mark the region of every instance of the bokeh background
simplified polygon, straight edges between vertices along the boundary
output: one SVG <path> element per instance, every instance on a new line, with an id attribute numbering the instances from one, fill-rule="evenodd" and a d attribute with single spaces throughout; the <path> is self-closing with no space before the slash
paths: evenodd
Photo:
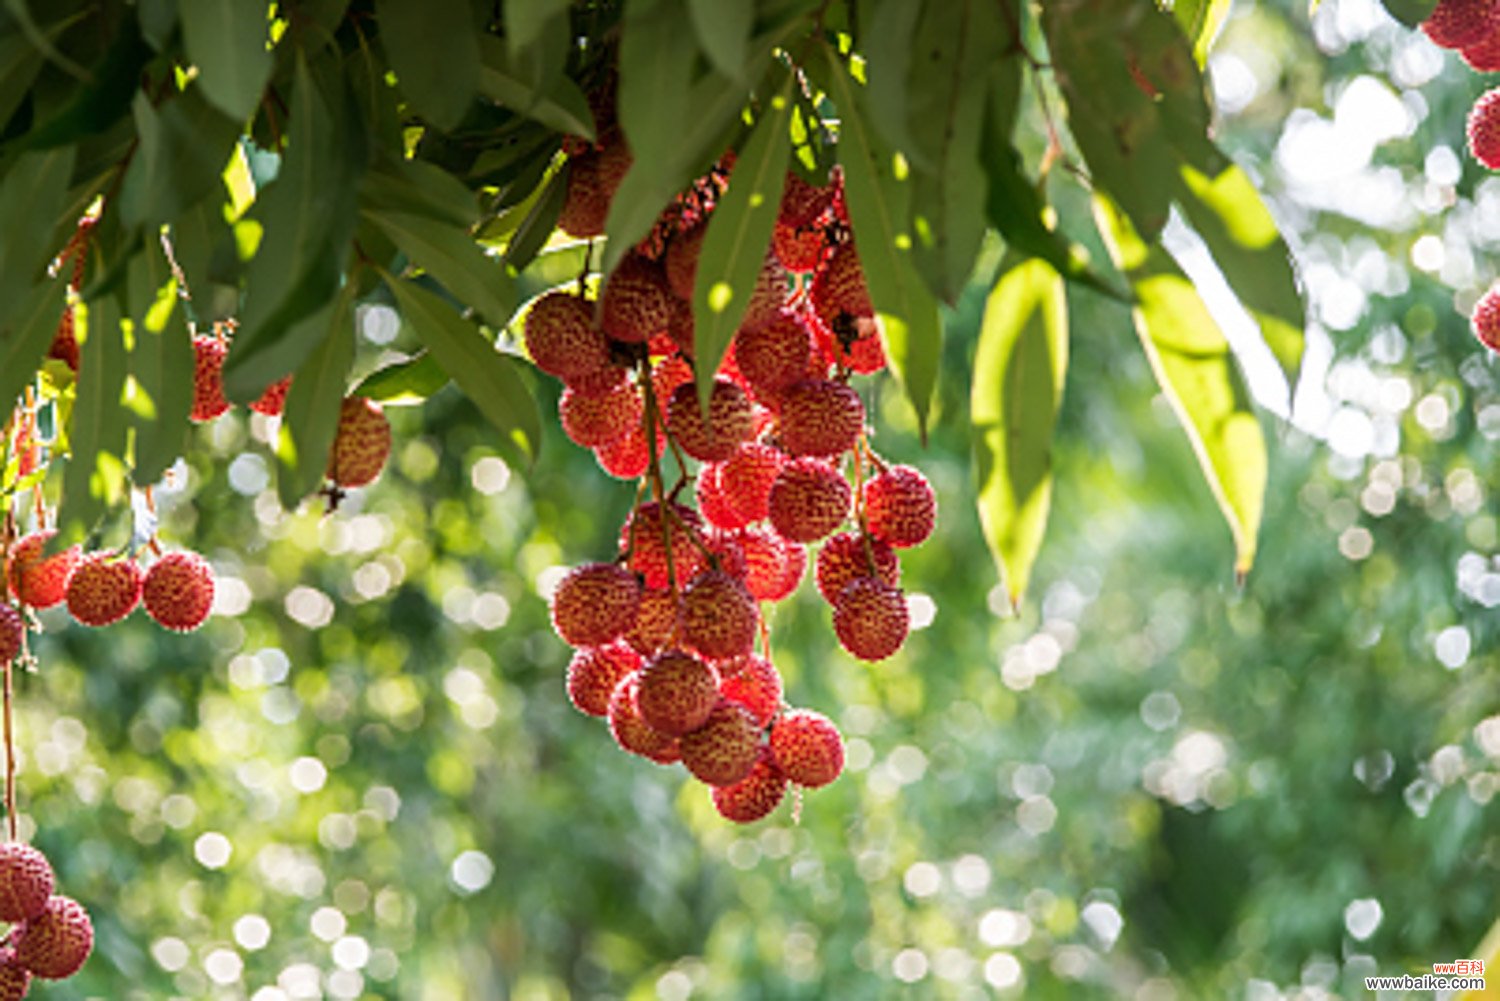
<path id="1" fill-rule="evenodd" d="M 1296 250 L 1312 317 L 1304 375 L 1290 388 L 1249 348 L 1244 359 L 1275 445 L 1260 559 L 1244 589 L 1233 586 L 1230 537 L 1149 374 L 1124 311 L 1085 291 L 1069 292 L 1075 342 L 1059 433 L 1054 516 L 1031 596 L 1011 617 L 973 514 L 965 383 L 982 303 L 1000 255 L 991 247 L 949 323 L 937 430 L 925 451 L 893 384 L 866 383 L 882 453 L 926 470 L 943 504 L 939 534 L 904 561 L 918 629 L 895 659 L 869 667 L 842 653 L 811 585 L 772 614 L 789 700 L 833 716 L 848 738 L 849 770 L 839 782 L 747 829 L 720 821 L 699 784 L 616 750 L 603 724 L 573 712 L 562 689 L 569 652 L 550 630 L 544 595 L 567 565 L 607 556 L 633 495 L 555 432 L 534 470 L 511 469 L 474 408 L 450 388 L 420 407 L 391 409 L 398 444 L 385 477 L 333 514 L 279 509 L 263 420 L 238 413 L 197 432 L 197 451 L 160 500 L 164 540 L 208 554 L 220 574 L 217 614 L 198 635 L 167 636 L 143 617 L 94 632 L 47 612 L 38 671 L 19 680 L 23 824 L 96 919 L 99 951 L 77 979 L 33 991 L 42 998 L 458 999 L 1247 998 L 1365 996 L 1361 978 L 1468 956 L 1500 912 L 1500 673 L 1496 666 L 1500 531 L 1492 490 L 1500 415 L 1494 364 L 1468 333 L 1465 311 L 1493 279 L 1500 246 L 1500 186 L 1463 153 L 1463 115 L 1487 82 L 1386 16 L 1376 0 L 1238 2 L 1210 63 L 1224 143 L 1259 179 Z M 365 368 L 414 347 L 393 311 L 372 299 L 360 312 Z M 1180 227 L 1170 243 L 1234 331 L 1243 324 Z M 1083 191 L 1059 169 L 1053 199 L 1080 207 Z M 1034 119 L 1032 156 L 1041 158 L 1045 123 Z"/>

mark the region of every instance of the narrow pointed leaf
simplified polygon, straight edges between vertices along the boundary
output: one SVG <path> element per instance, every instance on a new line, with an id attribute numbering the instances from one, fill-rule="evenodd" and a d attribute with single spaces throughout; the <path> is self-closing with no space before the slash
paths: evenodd
<path id="1" fill-rule="evenodd" d="M 75 148 L 70 146 L 54 150 L 26 153 L 14 159 L 0 179 L 0 229 L 7 237 L 0 240 L 0 324 L 5 321 L 35 282 L 42 278 L 47 264 L 58 248 L 50 244 L 50 234 L 66 197 L 68 180 L 75 160 Z"/>
<path id="2" fill-rule="evenodd" d="M 366 377 L 350 394 L 368 398 L 385 405 L 402 405 L 419 404 L 446 386 L 451 379 L 432 354 L 424 351 L 408 359 L 385 366 Z"/>
<path id="3" fill-rule="evenodd" d="M 443 130 L 457 127 L 473 100 L 480 81 L 479 37 L 469 0 L 425 0 L 419 3 L 408 0 L 375 0 L 381 41 L 402 92 L 418 112 Z"/>
<path id="4" fill-rule="evenodd" d="M 65 282 L 46 278 L 28 290 L 9 321 L 0 327 L 0 411 L 8 414 L 27 384 L 33 380 L 61 320 L 64 304 Z"/>
<path id="5" fill-rule="evenodd" d="M 518 271 L 524 271 L 546 244 L 555 228 L 567 195 L 569 168 L 565 165 L 556 171 L 507 242 L 504 256 L 506 265 Z"/>
<path id="6" fill-rule="evenodd" d="M 566 76 L 558 75 L 548 82 L 545 89 L 540 89 L 513 60 L 505 44 L 498 39 L 487 37 L 481 43 L 482 63 L 478 80 L 479 93 L 490 100 L 556 130 L 594 140 L 595 132 L 592 112 L 583 93 L 573 81 Z"/>
<path id="7" fill-rule="evenodd" d="M 744 74 L 750 33 L 755 13 L 754 4 L 739 2 L 726 3 L 721 0 L 688 0 L 690 18 L 702 49 L 712 64 L 729 79 L 748 82 Z"/>
<path id="8" fill-rule="evenodd" d="M 473 308 L 493 327 L 502 328 L 508 323 L 517 305 L 512 280 L 496 260 L 487 256 L 464 230 L 419 215 L 383 210 L 367 210 L 365 215 L 377 224 L 406 256 L 438 280 L 459 301 Z"/>
<path id="9" fill-rule="evenodd" d="M 120 417 L 127 367 L 127 357 L 121 328 L 119 303 L 113 295 L 104 295 L 87 303 L 87 337 L 82 347 L 74 405 L 68 430 L 69 454 L 64 474 L 62 502 L 59 513 L 59 537 L 65 544 L 77 541 L 92 531 L 109 507 L 123 500 L 125 488 L 125 453 L 128 423 Z"/>
<path id="10" fill-rule="evenodd" d="M 187 52 L 197 68 L 206 97 L 237 122 L 246 121 L 256 109 L 274 64 L 267 45 L 269 23 L 266 4 L 257 0 L 187 0 L 179 5 L 178 15 L 182 25 Z"/>
<path id="11" fill-rule="evenodd" d="M 155 483 L 185 449 L 193 392 L 194 356 L 183 304 L 159 243 L 153 240 L 131 261 L 128 278 L 130 316 L 133 326 L 133 343 L 128 361 L 133 382 L 127 407 L 135 434 L 132 479 L 139 487 Z"/>
<path id="12" fill-rule="evenodd" d="M 213 107 L 203 96 L 201 87 L 194 84 L 160 108 L 154 107 L 143 93 L 138 92 L 132 106 L 140 143 L 127 168 L 121 188 L 121 207 L 126 225 L 159 224 L 176 217 L 183 210 L 209 194 L 221 181 L 221 176 L 240 133 L 240 125 Z"/>
<path id="13" fill-rule="evenodd" d="M 324 481 L 354 352 L 354 287 L 351 283 L 319 315 L 325 335 L 295 372 L 287 395 L 278 449 L 278 494 L 283 507 L 292 510 Z"/>

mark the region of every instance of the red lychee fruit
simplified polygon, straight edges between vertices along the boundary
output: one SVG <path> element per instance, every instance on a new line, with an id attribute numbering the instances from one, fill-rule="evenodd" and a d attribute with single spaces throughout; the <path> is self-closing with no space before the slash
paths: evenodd
<path id="1" fill-rule="evenodd" d="M 599 302 L 600 324 L 607 337 L 627 343 L 646 343 L 656 334 L 668 329 L 671 311 L 671 293 L 658 265 L 637 254 L 626 258 L 606 281 Z"/>
<path id="2" fill-rule="evenodd" d="M 192 341 L 195 357 L 193 391 L 194 395 L 190 418 L 193 422 L 208 422 L 218 417 L 230 410 L 230 404 L 224 394 L 222 372 L 227 350 L 226 343 L 214 336 L 196 336 Z"/>
<path id="3" fill-rule="evenodd" d="M 80 347 L 76 337 L 74 309 L 70 306 L 65 308 L 45 357 L 62 361 L 74 372 L 78 372 L 80 359 Z"/>
<path id="4" fill-rule="evenodd" d="M 737 662 L 738 670 L 731 674 L 727 673 L 720 680 L 720 694 L 723 699 L 741 706 L 748 711 L 760 727 L 768 726 L 781 706 L 783 694 L 783 680 L 770 660 L 755 654 L 750 654 Z"/>
<path id="5" fill-rule="evenodd" d="M 801 273 L 814 272 L 822 263 L 829 248 L 826 229 L 817 222 L 807 225 L 794 227 L 778 221 L 773 228 L 772 249 L 778 261 L 789 271 Z"/>
<path id="6" fill-rule="evenodd" d="M 0 949 L 0 1001 L 22 1001 L 28 993 L 31 981 L 31 973 L 19 964 L 13 948 Z"/>
<path id="7" fill-rule="evenodd" d="M 895 548 L 906 548 L 917 545 L 926 540 L 934 530 L 936 518 L 936 499 L 931 485 L 920 471 L 908 465 L 892 466 L 867 481 L 863 489 L 866 524 L 871 534 L 890 543 Z"/>
<path id="8" fill-rule="evenodd" d="M 661 733 L 645 723 L 640 714 L 637 699 L 642 672 L 638 671 L 628 675 L 619 682 L 609 701 L 607 713 L 610 730 L 616 742 L 622 749 L 661 764 L 670 764 L 679 760 L 680 756 L 677 738 Z"/>
<path id="9" fill-rule="evenodd" d="M 74 619 L 84 625 L 102 628 L 126 618 L 139 605 L 143 587 L 143 575 L 137 563 L 131 558 L 115 559 L 104 553 L 93 553 L 81 560 L 69 580 L 66 591 L 67 607 Z"/>
<path id="10" fill-rule="evenodd" d="M 740 371 L 757 391 L 775 395 L 805 377 L 812 348 L 811 335 L 798 314 L 784 308 L 777 312 L 769 323 L 756 327 L 742 326 L 734 340 L 735 361 Z"/>
<path id="11" fill-rule="evenodd" d="M 655 395 L 664 414 L 668 402 L 678 387 L 694 381 L 694 374 L 691 366 L 682 356 L 673 356 L 665 359 L 655 365 L 652 374 L 652 384 Z"/>
<path id="12" fill-rule="evenodd" d="M 342 402 L 339 421 L 329 459 L 326 475 L 340 490 L 358 488 L 373 482 L 381 473 L 391 450 L 391 427 L 379 404 L 369 399 L 360 397 L 346 397 Z"/>
<path id="13" fill-rule="evenodd" d="M 559 414 L 564 432 L 574 443 L 590 448 L 605 445 L 622 437 L 641 424 L 644 406 L 640 388 L 627 382 L 603 396 L 584 395 L 567 388 L 559 399 Z"/>
<path id="14" fill-rule="evenodd" d="M 722 487 L 722 464 L 715 463 L 702 466 L 695 482 L 695 494 L 700 511 L 709 524 L 724 530 L 735 530 L 743 527 L 748 523 L 725 499 Z"/>
<path id="15" fill-rule="evenodd" d="M 695 349 L 695 323 L 692 308 L 688 303 L 674 297 L 671 301 L 671 312 L 666 337 L 666 343 L 661 346 L 663 350 L 652 350 L 651 354 L 669 354 L 678 349 L 687 357 L 693 357 Z"/>
<path id="16" fill-rule="evenodd" d="M 254 411 L 268 417 L 280 416 L 283 412 L 292 377 L 289 375 L 268 386 L 259 398 L 249 404 L 250 408 Z"/>
<path id="17" fill-rule="evenodd" d="M 1492 351 L 1500 352 L 1500 284 L 1488 290 L 1476 303 L 1471 314 L 1471 329 L 1479 341 Z"/>
<path id="18" fill-rule="evenodd" d="M 581 240 L 604 235 L 606 222 L 613 197 L 632 162 L 631 154 L 622 139 L 615 135 L 601 149 L 570 157 L 566 197 L 557 224 L 561 230 Z"/>
<path id="19" fill-rule="evenodd" d="M 836 602 L 847 585 L 856 578 L 872 576 L 893 587 L 900 581 L 900 561 L 891 545 L 877 538 L 866 537 L 854 532 L 841 532 L 830 537 L 821 547 L 816 561 L 815 580 L 819 593 L 831 604 Z"/>
<path id="20" fill-rule="evenodd" d="M 625 434 L 593 449 L 596 459 L 603 470 L 614 478 L 625 480 L 636 480 L 646 473 L 650 460 L 650 449 L 644 425 L 639 424 Z M 658 457 L 665 452 L 665 436 L 658 430 Z"/>
<path id="21" fill-rule="evenodd" d="M 641 718 L 649 727 L 669 736 L 680 736 L 704 725 L 718 700 L 718 678 L 713 669 L 699 659 L 679 650 L 669 650 L 652 659 L 641 672 L 636 702 Z"/>
<path id="22" fill-rule="evenodd" d="M 593 326 L 593 307 L 586 299 L 555 289 L 540 298 L 531 307 L 524 325 L 524 338 L 527 351 L 538 368 L 564 381 L 579 380 L 606 369 L 610 361 L 608 344 L 602 332 Z"/>
<path id="23" fill-rule="evenodd" d="M 853 448 L 864 428 L 865 408 L 858 394 L 848 384 L 826 380 L 804 380 L 792 385 L 783 393 L 779 431 L 781 446 L 793 456 L 835 457 Z"/>
<path id="24" fill-rule="evenodd" d="M 763 745 L 759 750 L 757 759 L 746 777 L 731 785 L 711 788 L 712 803 L 721 816 L 736 823 L 748 824 L 762 819 L 774 811 L 784 797 L 788 783 L 786 777 L 780 772 L 768 747 Z"/>
<path id="25" fill-rule="evenodd" d="M 664 537 L 671 540 L 672 571 L 678 584 L 694 577 L 702 565 L 702 554 L 688 533 L 703 533 L 703 524 L 697 510 L 673 503 L 667 521 L 667 536 L 663 534 L 662 513 L 658 502 L 648 502 L 635 511 L 622 525 L 619 542 L 621 550 L 631 553 L 628 564 L 630 569 L 641 575 L 647 588 L 666 588 L 669 582 L 669 572 Z"/>
<path id="26" fill-rule="evenodd" d="M 12 605 L 0 603 L 0 666 L 10 663 L 19 654 L 23 644 L 25 625 L 21 615 Z"/>
<path id="27" fill-rule="evenodd" d="M 46 979 L 65 979 L 78 971 L 92 951 L 94 935 L 92 925 L 87 912 L 77 901 L 61 896 L 53 896 L 48 901 L 42 913 L 22 926 L 15 944 L 17 962 L 36 976 Z"/>
<path id="28" fill-rule="evenodd" d="M 812 301 L 819 316 L 829 325 L 843 312 L 855 317 L 874 316 L 874 311 L 864 276 L 854 244 L 850 242 L 839 246 L 830 256 L 823 269 L 816 277 L 811 292 Z"/>
<path id="29" fill-rule="evenodd" d="M 1493 32 L 1497 17 L 1495 0 L 1439 0 L 1431 14 L 1420 26 L 1434 44 L 1447 49 L 1460 49 L 1478 42 Z"/>
<path id="30" fill-rule="evenodd" d="M 811 542 L 819 540 L 835 530 L 848 515 L 852 494 L 849 484 L 834 466 L 822 459 L 805 457 L 787 463 L 773 484 L 769 498 L 769 514 L 772 525 L 783 538 L 797 542 Z"/>
<path id="31" fill-rule="evenodd" d="M 592 716 L 603 717 L 607 715 L 610 699 L 621 679 L 642 667 L 642 657 L 627 644 L 619 641 L 602 646 L 586 648 L 576 652 L 569 665 L 566 682 L 566 688 L 570 701 L 579 711 Z"/>
<path id="32" fill-rule="evenodd" d="M 614 563 L 591 563 L 572 568 L 562 580 L 553 596 L 551 614 L 555 631 L 572 647 L 586 647 L 603 645 L 621 637 L 634 624 L 641 598 L 640 584 L 631 572 Z"/>
<path id="33" fill-rule="evenodd" d="M 1478 41 L 1463 47 L 1460 53 L 1461 58 L 1474 72 L 1485 73 L 1500 72 L 1500 30 L 1493 30 Z"/>
<path id="34" fill-rule="evenodd" d="M 778 222 L 793 227 L 804 226 L 818 219 L 830 207 L 834 194 L 833 187 L 814 185 L 792 171 L 787 171 L 778 210 Z"/>
<path id="35" fill-rule="evenodd" d="M 742 389 L 729 380 L 716 377 L 709 395 L 707 421 L 704 420 L 694 384 L 688 383 L 678 386 L 670 398 L 667 421 L 669 433 L 687 454 L 704 462 L 721 462 L 727 460 L 750 435 L 753 427 L 753 413 L 750 401 Z"/>
<path id="36" fill-rule="evenodd" d="M 746 557 L 737 533 L 721 530 L 713 530 L 708 535 L 706 546 L 710 554 L 717 559 L 719 569 L 730 577 L 743 582 L 748 569 Z"/>
<path id="37" fill-rule="evenodd" d="M 1500 170 L 1500 88 L 1494 88 L 1479 97 L 1471 109 L 1467 121 L 1467 135 L 1470 152 L 1482 165 L 1491 170 Z"/>
<path id="38" fill-rule="evenodd" d="M 725 660 L 741 656 L 751 651 L 759 621 L 758 607 L 742 581 L 721 570 L 708 570 L 694 578 L 682 594 L 681 638 L 685 645 L 709 660 Z"/>
<path id="39" fill-rule="evenodd" d="M 627 381 L 627 369 L 618 364 L 612 362 L 586 375 L 574 377 L 564 380 L 564 385 L 576 393 L 589 396 L 601 396 L 616 390 Z"/>
<path id="40" fill-rule="evenodd" d="M 762 326 L 772 322 L 787 301 L 791 287 L 790 279 L 786 269 L 768 248 L 755 285 L 751 292 L 744 317 L 740 324 L 745 327 Z"/>
<path id="41" fill-rule="evenodd" d="M 874 316 L 860 316 L 840 312 L 827 323 L 815 314 L 808 314 L 808 322 L 813 331 L 817 355 L 827 363 L 835 364 L 857 374 L 870 374 L 886 368 L 887 360 L 881 338 L 881 329 Z"/>
<path id="42" fill-rule="evenodd" d="M 681 760 L 693 776 L 711 786 L 732 785 L 748 775 L 758 757 L 760 741 L 760 729 L 750 712 L 738 704 L 722 701 L 716 705 L 703 725 L 680 738 Z"/>
<path id="43" fill-rule="evenodd" d="M 773 757 L 782 773 L 792 782 L 810 788 L 822 787 L 834 781 L 843 769 L 845 757 L 843 740 L 836 726 L 824 715 L 807 709 L 795 709 L 782 714 L 772 726 L 769 744 Z"/>
<path id="44" fill-rule="evenodd" d="M 14 923 L 33 918 L 43 913 L 54 890 L 55 877 L 50 863 L 43 853 L 33 846 L 16 842 L 0 843 L 0 921 Z"/>
<path id="45" fill-rule="evenodd" d="M 833 621 L 835 631 L 842 646 L 855 657 L 871 662 L 883 660 L 896 652 L 902 645 L 909 629 L 909 614 L 904 596 L 899 589 L 874 578 L 862 577 L 849 582 L 834 604 Z"/>
<path id="46" fill-rule="evenodd" d="M 39 609 L 50 608 L 62 602 L 65 598 L 68 581 L 82 557 L 82 549 L 76 545 L 44 559 L 44 551 L 47 543 L 56 533 L 52 530 L 44 530 L 24 536 L 11 548 L 6 566 L 7 580 L 12 594 L 24 605 Z"/>
<path id="47" fill-rule="evenodd" d="M 723 464 L 720 483 L 726 503 L 747 523 L 765 520 L 769 515 L 769 495 L 776 478 L 787 461 L 785 454 L 775 447 L 759 442 L 748 442 L 741 445 Z"/>
<path id="48" fill-rule="evenodd" d="M 209 615 L 212 607 L 215 588 L 212 568 L 202 556 L 191 552 L 173 552 L 156 561 L 145 575 L 142 591 L 142 599 L 148 615 L 160 625 L 170 630 L 186 632 L 199 628 Z"/>
<path id="49" fill-rule="evenodd" d="M 670 289 L 677 298 L 687 303 L 692 303 L 697 265 L 707 227 L 706 224 L 700 224 L 673 238 L 667 249 L 664 260 L 665 275 Z"/>
<path id="50" fill-rule="evenodd" d="M 680 598 L 669 590 L 647 588 L 643 592 L 635 623 L 627 633 L 625 639 L 631 647 L 643 656 L 649 657 L 676 643 L 679 630 Z"/>
<path id="51" fill-rule="evenodd" d="M 788 596 L 795 588 L 801 574 L 800 568 L 794 577 L 789 577 L 793 561 L 800 559 L 799 567 L 805 567 L 805 550 L 798 544 L 787 541 L 768 528 L 750 527 L 738 533 L 738 540 L 746 562 L 745 583 L 753 598 L 763 601 L 778 601 Z"/>

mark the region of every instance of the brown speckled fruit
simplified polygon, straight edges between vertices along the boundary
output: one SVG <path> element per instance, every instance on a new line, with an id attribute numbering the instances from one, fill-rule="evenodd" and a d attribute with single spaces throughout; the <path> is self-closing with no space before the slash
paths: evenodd
<path id="1" fill-rule="evenodd" d="M 624 260 L 605 283 L 599 302 L 600 324 L 607 337 L 627 343 L 647 343 L 655 334 L 668 330 L 671 314 L 671 293 L 659 266 L 643 257 L 632 255 Z"/>
<path id="2" fill-rule="evenodd" d="M 12 605 L 0 603 L 0 666 L 9 663 L 17 657 L 23 645 L 25 625 L 21 615 Z"/>
<path id="3" fill-rule="evenodd" d="M 899 559 L 891 546 L 882 540 L 865 537 L 853 532 L 840 532 L 825 541 L 818 553 L 815 569 L 815 582 L 821 596 L 831 604 L 836 602 L 845 587 L 857 577 L 873 576 L 894 587 L 899 581 L 900 573 Z"/>
<path id="4" fill-rule="evenodd" d="M 674 737 L 690 732 L 704 724 L 719 698 L 717 673 L 699 659 L 681 651 L 670 650 L 661 654 L 648 663 L 641 673 L 636 702 L 642 720 L 653 729 Z"/>
<path id="5" fill-rule="evenodd" d="M 555 289 L 540 298 L 530 308 L 524 326 L 524 338 L 527 351 L 538 368 L 564 381 L 581 379 L 606 368 L 610 359 L 608 345 L 604 335 L 594 326 L 592 305 L 585 299 Z"/>
<path id="6" fill-rule="evenodd" d="M 363 397 L 346 397 L 342 402 L 338 426 L 330 454 L 326 475 L 340 489 L 350 489 L 365 486 L 378 478 L 389 456 L 392 441 L 390 425 L 378 403 Z"/>
<path id="7" fill-rule="evenodd" d="M 1478 340 L 1493 352 L 1500 352 L 1500 285 L 1490 288 L 1476 303 L 1471 314 L 1471 329 Z"/>
<path id="8" fill-rule="evenodd" d="M 936 523 L 936 499 L 931 485 L 922 473 L 908 464 L 890 467 L 865 483 L 863 491 L 866 523 L 871 534 L 897 548 L 906 548 L 920 544 L 931 535 Z"/>
<path id="9" fill-rule="evenodd" d="M 32 974 L 17 962 L 14 949 L 6 947 L 0 950 L 0 1001 L 21 1001 L 28 995 Z"/>
<path id="10" fill-rule="evenodd" d="M 756 761 L 748 775 L 733 785 L 711 788 L 711 798 L 716 810 L 725 818 L 737 823 L 748 824 L 762 819 L 775 810 L 785 796 L 788 782 L 777 766 L 768 746 L 762 746 Z"/>
<path id="11" fill-rule="evenodd" d="M 740 661 L 738 670 L 723 677 L 720 684 L 720 696 L 747 709 L 760 727 L 768 725 L 780 708 L 783 695 L 783 680 L 775 667 L 768 659 L 751 653 Z"/>
<path id="12" fill-rule="evenodd" d="M 553 596 L 551 614 L 554 628 L 565 642 L 574 647 L 596 646 L 612 642 L 626 633 L 634 623 L 640 603 L 641 587 L 634 574 L 614 563 L 590 563 L 573 568 L 563 578 Z"/>
<path id="13" fill-rule="evenodd" d="M 909 630 L 909 614 L 904 596 L 900 590 L 874 578 L 862 577 L 849 582 L 832 608 L 835 632 L 842 646 L 856 658 L 873 662 L 883 660 L 899 650 Z"/>
<path id="14" fill-rule="evenodd" d="M 202 556 L 191 552 L 172 552 L 155 561 L 147 572 L 143 583 L 142 600 L 149 616 L 164 628 L 176 631 L 192 631 L 200 627 L 209 615 L 213 604 L 215 588 L 212 568 Z"/>
<path id="15" fill-rule="evenodd" d="M 702 726 L 680 738 L 680 750 L 682 762 L 693 776 L 712 786 L 732 785 L 748 775 L 758 756 L 760 729 L 750 712 L 738 704 L 721 700 Z"/>
<path id="16" fill-rule="evenodd" d="M 796 708 L 781 715 L 771 727 L 770 748 L 780 770 L 792 782 L 810 788 L 825 786 L 835 780 L 843 769 L 845 754 L 842 738 L 837 728 L 825 715 L 809 710 Z"/>
<path id="17" fill-rule="evenodd" d="M 611 734 L 622 749 L 661 764 L 670 764 L 680 760 L 680 753 L 677 738 L 661 733 L 645 723 L 640 714 L 637 699 L 639 684 L 642 672 L 636 671 L 628 675 L 620 681 L 610 699 L 607 712 Z"/>
<path id="18" fill-rule="evenodd" d="M 835 457 L 853 448 L 864 428 L 865 408 L 857 392 L 846 384 L 827 380 L 803 380 L 787 388 L 782 395 L 779 434 L 782 447 L 793 456 Z"/>
<path id="19" fill-rule="evenodd" d="M 668 409 L 668 431 L 687 454 L 704 462 L 722 462 L 731 457 L 742 443 L 749 438 L 753 429 L 754 416 L 750 400 L 742 389 L 727 379 L 716 378 L 708 399 L 708 414 L 705 422 L 694 383 L 686 383 L 677 387 L 672 394 Z"/>
<path id="20" fill-rule="evenodd" d="M 633 649 L 621 641 L 601 646 L 582 649 L 576 652 L 568 668 L 566 688 L 570 701 L 580 712 L 597 717 L 606 717 L 611 696 L 622 679 L 642 666 L 642 657 Z"/>
<path id="21" fill-rule="evenodd" d="M 222 371 L 227 352 L 227 344 L 216 337 L 210 336 L 193 337 L 192 345 L 195 357 L 193 388 L 193 402 L 189 418 L 196 423 L 210 421 L 229 411 L 231 405 L 224 394 Z"/>
<path id="22" fill-rule="evenodd" d="M 836 530 L 848 514 L 853 493 L 848 483 L 833 465 L 818 458 L 806 457 L 790 461 L 780 472 L 772 487 L 769 498 L 769 513 L 771 522 L 776 531 L 786 539 L 797 542 L 814 542 Z"/>
<path id="23" fill-rule="evenodd" d="M 95 553 L 83 559 L 70 577 L 66 592 L 67 607 L 74 619 L 84 625 L 95 627 L 107 626 L 126 618 L 139 605 L 143 587 L 143 574 L 133 559 L 117 559 L 105 553 Z"/>
<path id="24" fill-rule="evenodd" d="M 0 921 L 14 923 L 36 917 L 45 910 L 54 890 L 55 879 L 52 867 L 42 852 L 30 845 L 14 842 L 0 843 Z"/>
<path id="25" fill-rule="evenodd" d="M 39 916 L 26 922 L 15 942 L 17 962 L 36 976 L 47 979 L 65 979 L 78 971 L 92 951 L 94 935 L 92 925 L 86 910 L 77 902 L 64 896 L 53 896 Z"/>
<path id="26" fill-rule="evenodd" d="M 759 620 L 758 607 L 742 581 L 721 570 L 708 570 L 693 579 L 682 594 L 681 637 L 685 645 L 710 660 L 726 660 L 748 654 L 752 649 Z"/>

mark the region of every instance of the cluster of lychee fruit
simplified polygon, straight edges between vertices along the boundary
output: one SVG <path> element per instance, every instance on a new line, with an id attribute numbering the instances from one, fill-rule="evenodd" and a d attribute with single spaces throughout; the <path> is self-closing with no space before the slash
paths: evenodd
<path id="1" fill-rule="evenodd" d="M 564 382 L 558 410 L 562 429 L 613 477 L 639 481 L 638 501 L 620 529 L 617 558 L 572 569 L 552 596 L 552 624 L 576 652 L 568 670 L 567 693 L 580 711 L 606 718 L 620 747 L 659 763 L 679 762 L 711 788 L 714 805 L 730 820 L 749 823 L 773 811 L 791 784 L 812 789 L 836 779 L 844 763 L 842 737 L 825 715 L 786 707 L 760 602 L 779 602 L 793 593 L 808 569 L 808 545 L 819 544 L 814 575 L 841 646 L 860 660 L 881 661 L 900 649 L 911 625 L 896 552 L 926 540 L 936 524 L 935 492 L 919 470 L 885 462 L 870 445 L 865 404 L 849 379 L 886 367 L 880 333 L 849 227 L 838 172 L 819 185 L 788 172 L 773 236 L 743 320 L 701 400 L 691 302 L 707 220 L 725 179 L 732 186 L 733 154 L 724 155 L 711 173 L 665 211 L 653 233 L 629 253 L 593 298 L 557 289 L 535 301 L 524 322 L 525 347 L 536 366 Z M 597 236 L 631 154 L 597 103 L 599 145 L 574 149 L 562 228 L 574 236 Z M 669 490 L 662 470 L 670 454 L 679 475 Z"/>
<path id="2" fill-rule="evenodd" d="M 33 846 L 12 841 L 0 844 L 0 920 L 12 926 L 0 945 L 0 1001 L 19 1001 L 27 995 L 33 977 L 54 980 L 68 979 L 80 969 L 92 951 L 95 934 L 86 908 L 72 898 L 55 894 L 54 870 L 45 855 Z"/>
<path id="3" fill-rule="evenodd" d="M 1441 0 L 1420 27 L 1432 42 L 1444 48 L 1457 50 L 1466 64 L 1477 73 L 1500 73 L 1500 0 Z M 1466 124 L 1468 148 L 1474 159 L 1490 170 L 1500 170 L 1500 86 L 1481 95 L 1471 108 Z M 1473 333 L 1491 351 L 1500 352 L 1500 287 L 1494 287 L 1481 296 L 1472 309 L 1470 320 Z"/>

